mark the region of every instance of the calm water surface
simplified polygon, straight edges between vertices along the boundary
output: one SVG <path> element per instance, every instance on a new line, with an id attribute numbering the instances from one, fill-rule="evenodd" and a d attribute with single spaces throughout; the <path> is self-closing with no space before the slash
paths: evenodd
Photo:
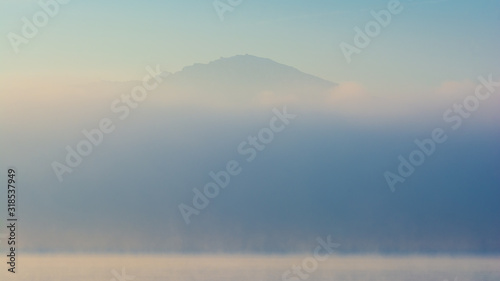
<path id="1" fill-rule="evenodd" d="M 309 255 L 295 256 L 248 256 L 226 255 L 172 255 L 168 256 L 154 255 L 135 256 L 105 255 L 22 255 L 18 256 L 17 274 L 6 273 L 6 265 L 2 266 L 1 280 L 42 281 L 73 281 L 94 280 L 117 281 L 154 281 L 161 280 L 184 281 L 275 281 L 282 280 L 282 273 L 299 264 Z M 317 269 L 302 278 L 288 276 L 290 281 L 308 280 L 325 281 L 419 281 L 500 281 L 500 257 L 494 258 L 461 257 L 457 258 L 443 257 L 388 257 L 366 256 L 333 256 L 325 261 L 318 263 Z M 126 279 L 121 273 L 127 274 Z"/>

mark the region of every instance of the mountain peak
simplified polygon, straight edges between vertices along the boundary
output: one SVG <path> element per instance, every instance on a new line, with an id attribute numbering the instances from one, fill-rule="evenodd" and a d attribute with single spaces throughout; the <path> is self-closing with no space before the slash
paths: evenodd
<path id="1" fill-rule="evenodd" d="M 198 63 L 184 68 L 180 71 L 171 75 L 167 78 L 170 92 L 175 92 L 184 97 L 196 97 L 196 100 L 203 100 L 207 99 L 231 101 L 235 103 L 250 103 L 260 99 L 264 95 L 265 99 L 280 100 L 278 101 L 291 100 L 299 101 L 317 97 L 323 97 L 330 92 L 337 84 L 303 72 L 295 68 L 269 59 L 246 54 L 229 57 L 223 57 L 205 64 Z"/>
<path id="2" fill-rule="evenodd" d="M 261 86 L 268 87 L 271 83 L 276 85 L 281 83 L 292 84 L 312 84 L 319 85 L 330 88 L 337 85 L 334 83 L 303 72 L 293 67 L 273 61 L 273 60 L 246 54 L 247 55 L 238 55 L 227 58 L 223 57 L 205 64 L 198 63 L 184 68 L 181 71 L 174 74 L 172 78 L 187 79 L 196 79 L 198 83 L 205 79 L 212 79 L 223 84 L 231 83 L 231 81 L 249 82 L 256 83 Z"/>

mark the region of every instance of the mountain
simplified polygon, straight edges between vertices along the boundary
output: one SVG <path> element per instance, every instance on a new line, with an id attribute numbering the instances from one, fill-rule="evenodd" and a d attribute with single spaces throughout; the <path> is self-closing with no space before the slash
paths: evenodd
<path id="1" fill-rule="evenodd" d="M 239 55 L 227 58 L 221 58 L 206 64 L 195 64 L 169 76 L 161 87 L 178 98 L 189 100 L 193 99 L 202 102 L 232 104 L 267 104 L 287 102 L 295 102 L 320 99 L 324 98 L 337 84 L 305 73 L 295 68 L 264 58 L 248 55 Z"/>

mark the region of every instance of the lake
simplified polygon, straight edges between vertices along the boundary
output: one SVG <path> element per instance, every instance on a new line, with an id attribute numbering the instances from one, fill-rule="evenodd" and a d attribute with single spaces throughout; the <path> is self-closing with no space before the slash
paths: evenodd
<path id="1" fill-rule="evenodd" d="M 314 260 L 313 255 L 215 255 L 35 255 L 21 254 L 17 257 L 16 274 L 8 273 L 6 265 L 2 266 L 1 280 L 52 281 L 81 281 L 85 280 L 122 281 L 154 281 L 161 280 L 184 281 L 272 281 L 284 280 L 297 281 L 301 280 L 332 281 L 475 281 L 500 281 L 500 257 L 445 257 L 409 256 L 331 256 L 323 261 Z"/>

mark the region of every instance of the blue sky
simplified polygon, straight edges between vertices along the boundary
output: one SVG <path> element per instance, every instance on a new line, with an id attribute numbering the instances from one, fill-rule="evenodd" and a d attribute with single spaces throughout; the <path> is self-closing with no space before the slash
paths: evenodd
<path id="1" fill-rule="evenodd" d="M 355 56 L 353 63 L 347 64 L 339 47 L 340 42 L 353 42 L 355 25 L 362 27 L 372 18 L 369 12 L 384 9 L 390 1 L 244 1 L 231 12 L 226 12 L 224 21 L 220 21 L 211 1 L 109 1 L 105 3 L 94 1 L 71 1 L 51 20 L 29 44 L 23 46 L 20 55 L 14 54 L 6 37 L 1 41 L 2 61 L 1 70 L 9 76 L 43 72 L 47 75 L 63 76 L 69 73 L 92 80 L 129 80 L 137 77 L 145 65 L 159 63 L 168 71 L 176 71 L 194 63 L 204 63 L 223 57 L 246 53 L 269 58 L 331 81 L 357 81 L 382 92 L 397 89 L 401 91 L 408 85 L 433 87 L 446 80 L 474 79 L 480 74 L 498 72 L 498 57 L 495 52 L 500 46 L 498 26 L 500 19 L 500 4 L 496 1 L 402 1 L 403 12 L 393 17 L 392 21 L 360 56 Z M 0 33 L 20 32 L 23 16 L 29 17 L 40 9 L 35 1 L 4 1 L 0 13 L 2 21 Z"/>

